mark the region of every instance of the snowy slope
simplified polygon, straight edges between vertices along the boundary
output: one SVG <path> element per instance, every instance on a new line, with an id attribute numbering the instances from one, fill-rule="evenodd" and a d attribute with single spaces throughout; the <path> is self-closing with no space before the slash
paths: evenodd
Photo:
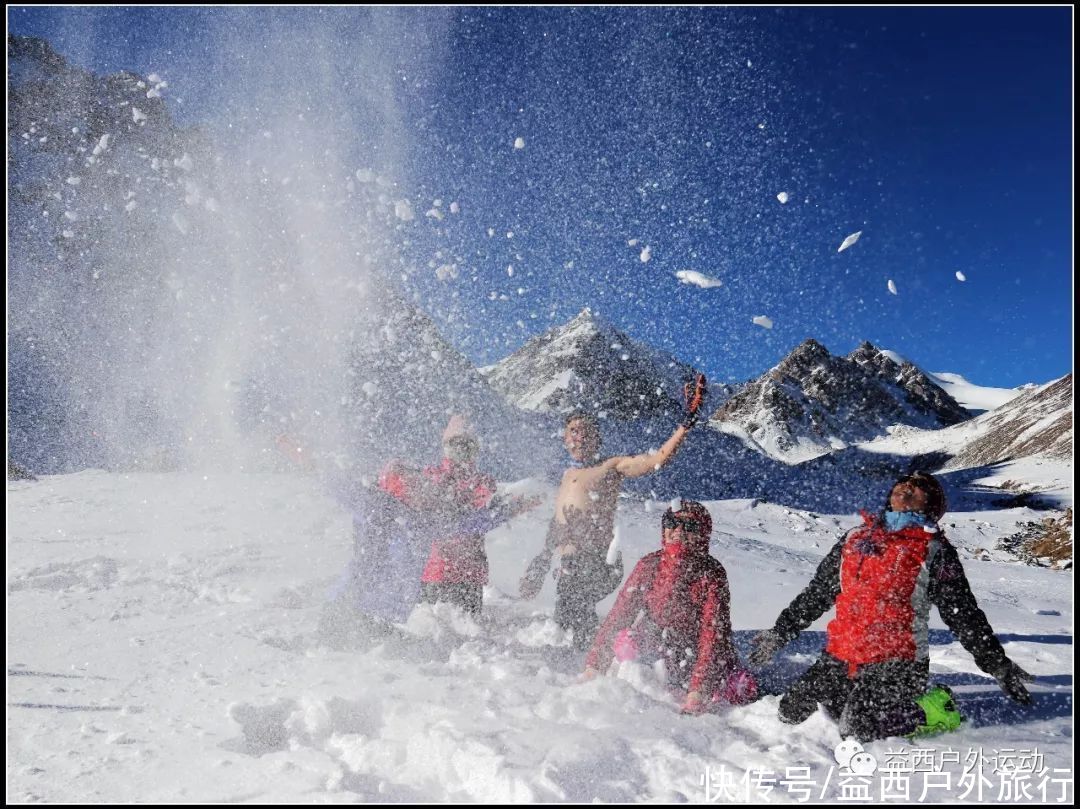
<path id="1" fill-rule="evenodd" d="M 717 716 L 685 718 L 640 669 L 580 684 L 581 660 L 550 620 L 554 587 L 550 579 L 536 603 L 510 598 L 526 560 L 542 543 L 552 492 L 537 482 L 516 485 L 547 492 L 544 506 L 488 537 L 493 576 L 479 624 L 448 609 L 418 608 L 398 638 L 355 653 L 328 650 L 312 639 L 321 601 L 350 555 L 350 518 L 309 479 L 283 475 L 114 474 L 90 471 L 8 484 L 7 801 L 130 802 L 583 801 L 704 801 L 703 775 L 725 771 L 736 779 L 753 770 L 807 767 L 827 799 L 840 795 L 832 750 L 841 739 L 821 714 L 794 728 L 777 721 L 775 695 Z M 1012 658 L 1039 676 L 1032 711 L 1014 709 L 933 617 L 932 670 L 955 690 L 970 721 L 960 732 L 919 745 L 943 753 L 1038 748 L 1048 768 L 1067 767 L 1072 756 L 1072 574 L 972 557 L 1035 513 L 1021 508 L 1002 511 L 952 511 L 946 519 L 979 600 Z M 709 502 L 716 524 L 712 551 L 729 570 L 738 644 L 766 625 L 807 581 L 839 531 L 854 523 L 854 516 L 803 511 L 747 500 Z M 618 512 L 621 541 L 630 563 L 657 546 L 660 504 L 625 501 Z M 774 692 L 804 669 L 822 643 L 823 618 L 789 648 L 761 679 Z M 953 788 L 937 797 L 959 801 L 962 763 L 954 763 Z M 868 746 L 880 761 L 904 743 L 894 740 Z M 795 801 L 778 786 L 772 800 Z"/>
<path id="2" fill-rule="evenodd" d="M 975 385 L 959 374 L 943 372 L 936 372 L 929 375 L 934 382 L 941 387 L 962 406 L 976 414 L 997 408 L 1022 394 L 1024 390 L 1020 388 L 1000 388 Z"/>

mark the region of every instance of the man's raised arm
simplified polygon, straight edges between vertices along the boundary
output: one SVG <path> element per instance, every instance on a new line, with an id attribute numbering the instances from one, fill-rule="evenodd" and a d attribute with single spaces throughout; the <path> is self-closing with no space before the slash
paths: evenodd
<path id="1" fill-rule="evenodd" d="M 658 470 L 665 465 L 673 458 L 689 431 L 697 422 L 703 407 L 706 390 L 706 380 L 703 374 L 697 374 L 694 380 L 684 385 L 685 407 L 683 421 L 675 430 L 671 436 L 658 451 L 635 456 L 625 456 L 612 459 L 615 470 L 625 477 L 639 477 Z"/>

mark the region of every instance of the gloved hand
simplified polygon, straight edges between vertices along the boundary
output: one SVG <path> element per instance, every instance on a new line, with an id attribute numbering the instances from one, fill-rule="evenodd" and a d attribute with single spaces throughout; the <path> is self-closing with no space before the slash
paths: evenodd
<path id="1" fill-rule="evenodd" d="M 1013 661 L 1006 659 L 1002 665 L 990 673 L 997 680 L 999 685 L 1009 698 L 1022 705 L 1030 705 L 1031 697 L 1023 681 L 1032 681 L 1036 678 L 1024 670 Z"/>
<path id="2" fill-rule="evenodd" d="M 698 715 L 706 711 L 707 703 L 699 691 L 690 691 L 687 695 L 681 706 L 680 713 L 690 715 Z"/>
<path id="3" fill-rule="evenodd" d="M 692 428 L 698 421 L 707 391 L 705 375 L 699 373 L 692 381 L 685 384 L 684 389 L 685 406 L 682 426 L 688 429 Z"/>
<path id="4" fill-rule="evenodd" d="M 543 587 L 544 580 L 551 564 L 552 552 L 545 550 L 536 556 L 529 564 L 526 571 L 519 584 L 519 591 L 522 599 L 530 599 L 535 597 Z"/>
<path id="5" fill-rule="evenodd" d="M 752 650 L 748 656 L 749 663 L 758 668 L 767 666 L 786 643 L 774 629 L 768 629 L 759 633 L 751 640 Z"/>

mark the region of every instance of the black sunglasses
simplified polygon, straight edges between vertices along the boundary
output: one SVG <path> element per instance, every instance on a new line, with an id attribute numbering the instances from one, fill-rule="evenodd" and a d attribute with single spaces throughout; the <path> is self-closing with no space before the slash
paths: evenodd
<path id="1" fill-rule="evenodd" d="M 667 512 L 662 516 L 662 529 L 673 529 L 681 526 L 685 532 L 700 535 L 703 533 L 703 527 L 701 523 L 695 519 L 674 514 Z"/>

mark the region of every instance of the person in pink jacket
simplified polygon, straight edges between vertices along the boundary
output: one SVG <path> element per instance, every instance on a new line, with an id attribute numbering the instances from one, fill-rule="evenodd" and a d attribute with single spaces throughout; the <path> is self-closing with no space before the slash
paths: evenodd
<path id="1" fill-rule="evenodd" d="M 751 675 L 740 667 L 732 639 L 729 586 L 724 566 L 708 553 L 712 517 L 701 503 L 683 500 L 677 510 L 669 508 L 662 518 L 663 547 L 639 560 L 598 633 L 586 660 L 586 679 L 607 670 L 614 658 L 652 663 L 662 660 L 668 685 L 681 701 L 683 713 L 701 713 L 716 704 L 745 703 L 756 697 L 756 685 Z"/>

